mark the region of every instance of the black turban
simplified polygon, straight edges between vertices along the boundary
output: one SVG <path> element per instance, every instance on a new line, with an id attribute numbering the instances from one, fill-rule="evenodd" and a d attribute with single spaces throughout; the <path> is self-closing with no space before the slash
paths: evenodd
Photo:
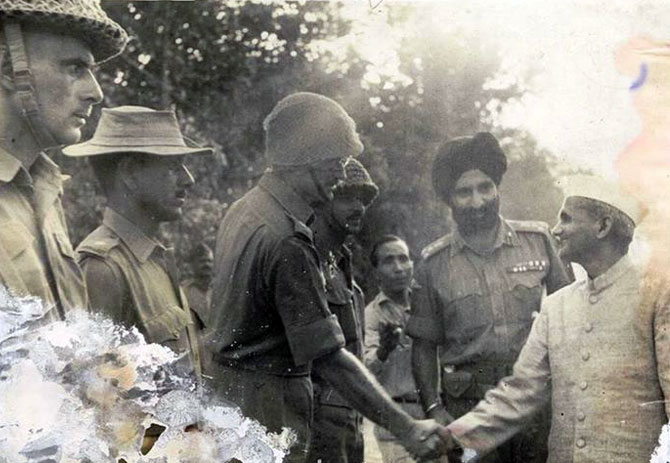
<path id="1" fill-rule="evenodd" d="M 447 201 L 456 183 L 462 174 L 470 170 L 478 169 L 490 177 L 496 185 L 500 184 L 501 179 L 507 168 L 507 162 L 505 154 L 497 140 L 490 132 L 480 132 L 473 136 L 454 138 L 444 143 L 440 148 L 434 160 L 432 174 L 433 187 L 440 198 Z"/>

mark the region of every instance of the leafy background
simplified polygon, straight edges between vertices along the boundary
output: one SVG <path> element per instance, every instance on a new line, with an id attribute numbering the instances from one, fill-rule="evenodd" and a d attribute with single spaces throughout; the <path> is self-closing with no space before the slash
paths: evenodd
<path id="1" fill-rule="evenodd" d="M 262 121 L 279 99 L 295 91 L 314 91 L 338 100 L 353 117 L 366 147 L 361 159 L 382 191 L 368 213 L 365 228 L 358 238 L 359 276 L 365 289 L 374 286 L 366 277 L 365 251 L 375 238 L 389 231 L 406 237 L 415 257 L 421 248 L 449 230 L 449 210 L 435 197 L 430 184 L 430 167 L 438 145 L 447 138 L 489 129 L 500 139 L 508 155 L 509 169 L 502 183 L 502 212 L 509 218 L 542 220 L 553 223 L 560 204 L 560 191 L 554 180 L 568 168 L 549 152 L 539 149 L 530 133 L 502 128 L 496 119 L 503 106 L 526 93 L 524 80 L 507 76 L 502 65 L 504 57 L 494 39 L 456 24 L 434 24 L 430 6 L 421 3 L 384 5 L 326 2 L 247 0 L 200 0 L 196 2 L 102 2 L 106 10 L 131 33 L 133 40 L 122 56 L 101 66 L 98 76 L 105 93 L 104 107 L 132 104 L 176 110 L 185 135 L 215 149 L 215 155 L 189 159 L 189 166 L 197 181 L 190 194 L 183 221 L 165 226 L 166 240 L 174 245 L 186 275 L 189 271 L 188 252 L 201 241 L 214 245 L 217 226 L 230 204 L 252 187 L 265 169 Z M 74 244 L 78 243 L 100 223 L 104 202 L 85 159 L 59 159 L 66 172 L 75 173 L 66 190 L 66 208 Z"/>

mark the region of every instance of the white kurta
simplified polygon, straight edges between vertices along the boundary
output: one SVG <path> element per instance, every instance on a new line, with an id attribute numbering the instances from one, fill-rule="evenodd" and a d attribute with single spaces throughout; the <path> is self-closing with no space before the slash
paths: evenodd
<path id="1" fill-rule="evenodd" d="M 648 462 L 657 442 L 663 424 L 667 423 L 670 414 L 670 293 L 668 284 L 641 277 L 639 272 L 625 256 L 600 277 L 590 281 L 578 281 L 554 293 L 545 300 L 511 376 L 502 380 L 471 412 L 448 426 L 464 446 L 485 454 L 520 430 L 527 419 L 549 399 L 552 404 L 552 426 L 549 442 L 549 463 L 627 463 Z"/>

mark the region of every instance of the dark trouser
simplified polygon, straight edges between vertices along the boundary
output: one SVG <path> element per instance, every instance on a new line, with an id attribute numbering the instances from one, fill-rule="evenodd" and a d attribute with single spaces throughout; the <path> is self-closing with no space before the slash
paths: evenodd
<path id="1" fill-rule="evenodd" d="M 364 448 L 362 430 L 362 418 L 360 414 L 349 407 L 317 403 L 315 407 L 311 438 L 306 463 L 364 463 Z"/>
<path id="2" fill-rule="evenodd" d="M 288 427 L 296 433 L 298 440 L 291 448 L 290 453 L 286 458 L 284 462 L 297 463 L 304 463 L 309 439 L 313 402 L 312 382 L 309 376 L 290 377 L 272 375 L 268 373 L 231 368 L 218 364 L 210 370 L 213 377 L 212 384 L 218 396 L 238 405 L 245 416 L 255 419 L 263 425 L 271 432 L 280 433 L 283 427 Z"/>

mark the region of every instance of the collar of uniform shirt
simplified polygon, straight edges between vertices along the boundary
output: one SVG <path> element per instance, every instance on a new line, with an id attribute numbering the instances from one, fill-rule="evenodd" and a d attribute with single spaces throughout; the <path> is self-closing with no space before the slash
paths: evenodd
<path id="1" fill-rule="evenodd" d="M 629 256 L 625 255 L 604 273 L 592 280 L 588 279 L 588 290 L 592 293 L 598 293 L 615 283 L 618 279 L 632 270 L 634 266 Z"/>
<path id="2" fill-rule="evenodd" d="M 14 180 L 20 172 L 24 173 L 26 185 L 32 185 L 32 179 L 30 173 L 23 169 L 21 162 L 9 152 L 0 147 L 0 183 L 8 183 Z M 62 175 L 60 169 L 57 164 L 50 159 L 46 154 L 42 152 L 33 165 L 32 171 L 39 171 L 39 175 L 43 176 L 46 182 L 60 189 L 62 185 L 63 180 L 68 177 Z"/>
<path id="3" fill-rule="evenodd" d="M 167 249 L 159 242 L 147 236 L 135 225 L 119 214 L 111 208 L 106 208 L 103 218 L 103 224 L 113 231 L 124 242 L 139 261 L 145 263 L 157 247 L 164 251 Z"/>
<path id="4" fill-rule="evenodd" d="M 314 209 L 303 199 L 288 185 L 271 172 L 266 172 L 260 180 L 258 185 L 265 190 L 277 200 L 288 213 L 303 223 L 308 226 L 313 221 L 314 215 Z"/>
<path id="5" fill-rule="evenodd" d="M 497 234 L 493 249 L 497 249 L 503 245 L 516 246 L 520 246 L 520 241 L 516 232 L 502 216 L 499 216 L 500 220 Z M 461 252 L 464 247 L 466 247 L 474 252 L 477 252 L 469 246 L 458 230 L 458 227 L 454 227 L 452 245 L 450 249 L 451 255 L 453 256 Z"/>

